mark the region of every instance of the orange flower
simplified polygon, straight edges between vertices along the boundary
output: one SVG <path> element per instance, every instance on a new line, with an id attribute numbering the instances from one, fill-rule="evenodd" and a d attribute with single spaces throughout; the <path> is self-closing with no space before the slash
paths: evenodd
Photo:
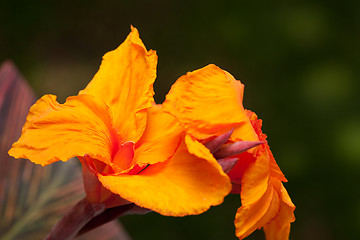
<path id="1" fill-rule="evenodd" d="M 26 158 L 37 164 L 47 165 L 60 160 L 65 161 L 73 157 L 78 157 L 82 163 L 85 189 L 88 201 L 92 203 L 106 203 L 107 208 L 123 204 L 128 201 L 165 215 L 180 216 L 191 214 L 198 214 L 207 210 L 210 206 L 220 204 L 231 189 L 229 178 L 212 158 L 207 155 L 196 156 L 188 152 L 182 130 L 174 117 L 164 112 L 161 106 L 154 105 L 153 94 L 153 85 L 156 75 L 157 56 L 154 50 L 147 51 L 139 36 L 137 29 L 132 27 L 132 31 L 124 42 L 115 50 L 105 54 L 99 70 L 87 87 L 76 96 L 69 97 L 64 104 L 59 104 L 54 95 L 45 95 L 32 106 L 20 138 L 9 151 L 10 155 L 16 158 Z M 198 151 L 199 146 L 194 146 L 193 151 Z"/>
<path id="2" fill-rule="evenodd" d="M 186 129 L 188 142 L 199 145 L 203 144 L 207 146 L 221 136 L 225 136 L 228 131 L 231 136 L 223 148 L 234 142 L 250 143 L 259 144 L 267 138 L 261 131 L 261 122 L 253 112 L 244 110 L 242 103 L 244 86 L 227 72 L 214 65 L 209 65 L 201 69 L 188 73 L 177 80 L 171 89 L 163 105 L 165 111 L 177 117 L 182 127 Z M 292 202 L 281 182 L 286 180 L 276 163 L 267 144 L 265 143 L 230 158 L 220 160 L 221 164 L 227 161 L 231 165 L 235 157 L 237 162 L 229 173 L 233 186 L 232 193 L 240 193 L 242 205 L 238 210 L 235 218 L 236 234 L 239 239 L 243 239 L 259 228 L 264 228 L 267 239 L 288 239 L 290 228 L 290 223 L 295 220 L 293 213 L 295 207 Z M 203 152 L 209 152 L 204 146 Z"/>

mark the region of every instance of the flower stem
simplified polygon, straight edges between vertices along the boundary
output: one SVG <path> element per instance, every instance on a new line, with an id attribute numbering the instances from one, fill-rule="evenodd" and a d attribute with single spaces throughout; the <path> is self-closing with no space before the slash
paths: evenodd
<path id="1" fill-rule="evenodd" d="M 105 211 L 105 204 L 93 204 L 89 203 L 85 197 L 84 199 L 80 201 L 62 217 L 52 229 L 48 236 L 46 236 L 45 240 L 61 240 L 59 239 L 65 240 L 74 238 L 83 226 L 85 226 L 91 219 Z"/>
<path id="2" fill-rule="evenodd" d="M 114 220 L 115 219 L 126 215 L 135 214 L 141 215 L 144 214 L 151 212 L 151 210 L 140 207 L 132 203 L 128 204 L 127 204 L 107 209 L 105 211 L 93 218 L 78 232 L 77 236 L 79 236 L 91 230 L 109 222 Z"/>

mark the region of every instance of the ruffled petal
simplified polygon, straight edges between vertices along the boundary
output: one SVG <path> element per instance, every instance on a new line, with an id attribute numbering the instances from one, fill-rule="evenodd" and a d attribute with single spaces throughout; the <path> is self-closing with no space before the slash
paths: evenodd
<path id="1" fill-rule="evenodd" d="M 248 168 L 244 170 L 243 176 L 241 182 L 241 201 L 242 205 L 238 210 L 235 218 L 236 234 L 239 239 L 245 238 L 257 229 L 262 227 L 269 222 L 275 217 L 279 209 L 279 198 L 273 188 L 268 184 L 271 181 L 270 176 L 269 159 L 264 153 L 251 164 L 249 164 Z"/>
<path id="2" fill-rule="evenodd" d="M 114 132 L 111 126 L 111 116 L 107 106 L 97 101 L 93 96 L 85 95 L 81 95 L 68 98 L 64 104 L 59 104 L 56 100 L 56 96 L 52 95 L 45 95 L 34 104 L 31 108 L 25 125 L 22 130 L 22 134 L 18 141 L 14 143 L 12 147 L 9 151 L 9 155 L 18 158 L 26 158 L 37 164 L 46 165 L 59 160 L 66 161 L 73 157 L 87 154 L 93 158 L 106 162 L 110 161 L 113 146 Z"/>
<path id="3" fill-rule="evenodd" d="M 153 98 L 154 93 L 153 89 L 153 85 L 156 75 L 157 56 L 154 50 L 147 51 L 139 36 L 138 30 L 132 26 L 131 32 L 123 43 L 116 49 L 103 55 L 103 60 L 99 70 L 85 89 L 80 92 L 80 94 L 86 93 L 92 95 L 106 103 L 111 108 L 114 119 L 114 126 L 117 130 L 119 135 L 123 137 L 123 142 L 131 141 L 136 142 L 141 136 L 145 129 L 147 116 L 146 109 L 150 107 L 154 101 Z"/>
<path id="4" fill-rule="evenodd" d="M 238 81 L 233 78 L 230 74 L 214 65 L 208 65 L 208 66 L 186 74 L 178 79 L 169 92 L 163 105 L 165 110 L 177 117 L 187 133 L 200 140 L 214 136 L 218 136 L 237 127 L 237 136 L 241 136 L 241 140 L 256 141 L 256 136 L 249 121 L 242 104 L 243 96 L 243 90 L 244 86 Z"/>
<path id="5" fill-rule="evenodd" d="M 133 164 L 143 165 L 152 164 L 163 162 L 167 160 L 174 155 L 180 143 L 181 138 L 181 134 L 183 130 L 180 126 L 175 117 L 169 114 L 164 112 L 160 105 L 154 105 L 153 107 L 148 109 L 148 116 L 146 129 L 143 135 L 140 139 L 136 144 L 135 158 Z"/>
<path id="6" fill-rule="evenodd" d="M 228 177 L 219 173 L 219 170 L 207 161 L 190 154 L 183 140 L 177 151 L 173 157 L 165 162 L 151 165 L 137 175 L 131 175 L 105 176 L 99 175 L 99 179 L 106 188 L 141 207 L 150 209 L 164 215 L 173 216 L 179 216 L 199 214 L 207 210 L 210 206 L 217 205 L 223 202 L 223 198 L 229 193 L 231 186 Z"/>
<path id="7" fill-rule="evenodd" d="M 278 191 L 278 195 L 281 197 L 280 210 L 276 217 L 268 224 L 264 226 L 265 235 L 267 240 L 285 240 L 289 239 L 290 229 L 290 223 L 295 221 L 294 211 L 296 206 L 292 203 L 290 198 L 285 188 L 281 182 Z"/>
<path id="8" fill-rule="evenodd" d="M 235 218 L 236 234 L 240 239 L 245 238 L 254 231 L 263 227 L 266 233 L 267 239 L 275 239 L 284 240 L 289 238 L 290 225 L 295 219 L 293 212 L 295 208 L 281 181 L 287 181 L 275 161 L 268 144 L 264 144 L 255 148 L 252 154 L 248 153 L 240 154 L 240 163 L 244 160 L 244 164 L 238 164 L 241 168 L 236 165 L 229 174 L 232 180 L 238 180 L 237 175 L 241 176 L 241 199 L 242 205 L 238 210 Z M 266 139 L 266 135 L 262 133 L 261 128 L 262 123 L 253 112 L 247 111 L 250 120 L 261 142 Z M 241 157 L 246 157 L 243 160 Z"/>
<path id="9" fill-rule="evenodd" d="M 296 221 L 293 212 L 295 208 L 286 190 L 280 181 L 274 178 L 271 178 L 267 189 L 264 195 L 255 202 L 248 205 L 244 205 L 238 209 L 235 219 L 236 235 L 241 239 L 245 238 L 257 229 L 264 228 L 265 234 L 267 240 L 285 240 L 289 239 L 290 227 L 290 223 Z"/>
<path id="10" fill-rule="evenodd" d="M 239 239 L 243 239 L 252 233 L 252 232 L 270 222 L 277 214 L 279 210 L 280 201 L 279 197 L 273 187 L 269 187 L 263 195 L 257 201 L 250 204 L 241 206 L 238 210 L 235 219 L 236 235 Z"/>

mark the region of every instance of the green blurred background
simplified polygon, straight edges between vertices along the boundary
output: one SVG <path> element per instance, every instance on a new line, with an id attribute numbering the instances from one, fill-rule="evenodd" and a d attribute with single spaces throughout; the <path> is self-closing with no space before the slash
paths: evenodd
<path id="1" fill-rule="evenodd" d="M 57 94 L 61 102 L 86 86 L 98 69 L 103 54 L 117 47 L 129 33 L 131 24 L 139 29 L 141 37 L 147 48 L 156 50 L 159 57 L 158 76 L 155 84 L 156 102 L 161 103 L 173 82 L 185 73 L 213 63 L 228 71 L 245 84 L 244 106 L 254 111 L 264 120 L 263 130 L 269 137 L 269 143 L 277 161 L 289 181 L 285 186 L 297 208 L 295 212 L 297 219 L 293 225 L 290 239 L 358 239 L 360 224 L 360 200 L 358 192 L 360 180 L 360 113 L 359 109 L 360 45 L 360 1 L 280 1 L 270 4 L 266 1 L 179 1 L 175 2 L 167 1 L 30 1 L 1 0 L 0 5 L 0 61 L 12 59 L 39 96 L 48 93 Z M 236 210 L 240 205 L 239 195 L 226 197 L 225 203 L 201 215 L 181 218 L 164 217 L 154 213 L 143 216 L 128 216 L 121 220 L 133 239 L 235 239 L 233 222 Z M 258 231 L 247 239 L 264 239 L 263 233 Z"/>

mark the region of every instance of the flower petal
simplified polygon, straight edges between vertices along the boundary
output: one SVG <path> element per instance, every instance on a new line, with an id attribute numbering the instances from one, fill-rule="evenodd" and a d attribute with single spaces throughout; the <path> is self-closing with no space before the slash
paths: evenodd
<path id="1" fill-rule="evenodd" d="M 250 205 L 256 202 L 264 195 L 268 188 L 268 186 L 270 175 L 269 162 L 267 157 L 263 155 L 257 158 L 252 164 L 250 163 L 247 169 L 244 170 L 243 176 L 241 180 L 241 199 L 242 205 Z"/>
<path id="2" fill-rule="evenodd" d="M 262 197 L 257 201 L 249 205 L 245 205 L 241 206 L 238 210 L 235 218 L 236 234 L 239 239 L 243 239 L 252 233 L 252 232 L 268 223 L 275 217 L 279 210 L 280 204 L 279 197 L 273 188 L 269 187 Z"/>
<path id="3" fill-rule="evenodd" d="M 127 171 L 131 162 L 133 161 L 134 155 L 134 145 L 136 145 L 132 142 L 126 142 L 120 145 L 119 144 L 119 148 L 114 156 L 112 160 L 113 165 L 111 166 L 115 171 L 116 172 L 120 172 Z"/>
<path id="4" fill-rule="evenodd" d="M 174 155 L 180 143 L 181 138 L 181 134 L 183 130 L 180 126 L 175 117 L 169 114 L 164 112 L 160 105 L 154 105 L 153 107 L 148 109 L 148 117 L 146 129 L 143 135 L 140 139 L 136 144 L 135 158 L 133 164 L 145 165 L 163 162 L 167 160 Z"/>
<path id="5" fill-rule="evenodd" d="M 280 210 L 276 217 L 268 224 L 264 226 L 265 235 L 267 240 L 286 240 L 289 238 L 290 228 L 290 223 L 295 221 L 295 217 L 293 212 L 295 209 L 295 205 L 292 203 L 290 198 L 285 188 L 281 182 L 280 188 L 281 189 L 277 190 L 280 197 L 281 197 Z"/>
<path id="6" fill-rule="evenodd" d="M 151 165 L 137 175 L 131 175 L 105 176 L 99 175 L 99 179 L 106 188 L 141 207 L 150 209 L 164 215 L 173 216 L 182 216 L 186 215 L 199 214 L 207 210 L 210 206 L 222 203 L 223 199 L 230 191 L 231 185 L 227 176 L 219 173 L 219 170 L 206 160 L 190 155 L 183 140 L 177 151 L 173 157 L 165 162 Z"/>
<path id="7" fill-rule="evenodd" d="M 83 95 L 68 98 L 64 104 L 59 104 L 56 100 L 56 96 L 52 95 L 45 95 L 34 104 L 31 108 L 25 125 L 22 130 L 22 134 L 19 140 L 15 142 L 9 152 L 10 155 L 16 158 L 26 158 L 37 164 L 46 165 L 59 160 L 67 161 L 70 158 L 87 154 L 93 158 L 106 162 L 111 159 L 112 147 L 112 140 L 115 133 L 111 127 L 111 116 L 107 106 L 96 101 L 93 96 Z"/>
<path id="8" fill-rule="evenodd" d="M 244 160 L 240 157 L 245 157 L 245 164 L 241 165 L 244 169 L 241 169 L 236 165 L 229 173 L 230 178 L 238 183 L 237 174 L 241 176 L 241 198 L 242 206 L 238 209 L 235 220 L 236 234 L 241 240 L 257 229 L 264 227 L 267 239 L 276 239 L 283 240 L 288 239 L 290 228 L 290 223 L 295 220 L 293 212 L 295 208 L 281 181 L 287 181 L 276 163 L 274 158 L 267 143 L 257 146 L 253 153 L 244 153 L 239 155 L 240 159 L 239 164 Z M 253 112 L 247 111 L 250 120 L 261 142 L 266 140 L 266 135 L 262 133 L 261 128 L 262 123 Z"/>
<path id="9" fill-rule="evenodd" d="M 241 239 L 245 238 L 257 229 L 264 228 L 267 240 L 285 240 L 289 238 L 290 228 L 290 223 L 296 221 L 293 212 L 295 208 L 286 190 L 280 181 L 274 178 L 271 178 L 267 189 L 264 195 L 255 202 L 248 205 L 244 205 L 238 209 L 235 220 L 236 231 L 236 235 Z"/>
<path id="10" fill-rule="evenodd" d="M 234 128 L 237 128 L 237 136 L 241 134 L 241 140 L 256 141 L 257 138 L 254 132 L 242 105 L 243 95 L 243 90 L 244 86 L 238 81 L 233 78 L 230 74 L 214 65 L 209 65 L 201 69 L 188 73 L 177 80 L 166 97 L 164 104 L 164 109 L 178 118 L 180 122 L 189 134 L 199 140 L 208 138 L 214 136 L 218 136 L 227 132 Z"/>
<path id="11" fill-rule="evenodd" d="M 214 157 L 211 153 L 209 149 L 204 146 L 206 145 L 204 145 L 197 140 L 190 136 L 191 135 L 186 135 L 185 138 L 185 142 L 189 152 L 194 155 L 200 158 L 205 159 L 216 168 L 217 168 L 220 173 L 221 174 L 227 177 L 227 176 L 223 171 L 221 166 Z"/>
<path id="12" fill-rule="evenodd" d="M 266 144 L 268 143 L 264 144 L 258 148 L 260 152 L 267 154 L 270 162 L 271 173 L 272 177 L 274 177 L 283 182 L 287 182 L 287 180 L 277 164 L 275 160 L 268 144 Z M 258 136 L 259 140 L 262 141 L 266 141 L 267 137 L 262 131 L 262 120 L 258 119 L 257 115 L 253 112 L 249 110 L 245 110 L 249 118 L 249 120 L 254 128 L 254 130 Z"/>
<path id="13" fill-rule="evenodd" d="M 147 113 L 146 109 L 150 107 L 154 101 L 153 98 L 154 93 L 153 89 L 153 85 L 156 75 L 157 56 L 154 50 L 147 51 L 139 36 L 138 30 L 132 26 L 131 32 L 124 42 L 116 49 L 105 54 L 99 70 L 85 89 L 80 92 L 80 94 L 86 93 L 94 96 L 99 99 L 101 99 L 111 108 L 114 119 L 114 126 L 117 130 L 119 135 L 123 137 L 123 142 L 131 141 L 136 142 L 141 137 L 146 125 Z"/>
<path id="14" fill-rule="evenodd" d="M 239 239 L 243 239 L 252 233 L 252 232 L 270 222 L 276 215 L 279 209 L 279 198 L 276 192 L 269 183 L 271 180 L 270 176 L 269 161 L 265 154 L 261 154 L 254 162 L 249 164 L 247 169 L 244 170 L 243 176 L 241 182 L 241 201 L 242 205 L 238 210 L 235 218 L 236 234 Z"/>

